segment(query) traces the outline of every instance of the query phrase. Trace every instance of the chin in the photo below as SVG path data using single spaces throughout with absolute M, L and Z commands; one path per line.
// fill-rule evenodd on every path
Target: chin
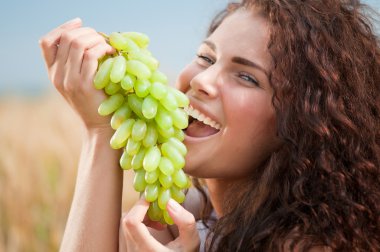
M 207 169 L 204 168 L 208 166 L 204 166 L 206 165 L 199 166 L 194 164 L 194 163 L 186 161 L 185 168 L 184 166 L 183 171 L 188 175 L 197 178 L 208 178 L 211 176 L 207 176 Z

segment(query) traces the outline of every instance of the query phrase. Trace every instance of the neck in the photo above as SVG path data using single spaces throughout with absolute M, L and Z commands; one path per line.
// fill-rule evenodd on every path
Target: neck
M 209 197 L 212 205 L 218 217 L 219 218 L 224 215 L 223 210 L 223 205 L 225 201 L 226 189 L 233 185 L 231 184 L 237 182 L 235 181 L 233 182 L 229 180 L 217 179 L 205 179 L 206 184 L 208 189 Z

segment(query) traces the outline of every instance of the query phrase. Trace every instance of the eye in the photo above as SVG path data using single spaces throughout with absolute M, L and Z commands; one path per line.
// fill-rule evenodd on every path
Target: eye
M 199 54 L 198 53 L 197 57 L 204 62 L 208 64 L 213 65 L 215 62 L 209 57 L 205 55 Z
M 252 84 L 258 87 L 260 87 L 260 86 L 258 82 L 255 78 L 250 75 L 246 73 L 241 73 L 239 74 L 239 78 L 240 78 L 246 82 L 249 82 L 251 86 Z

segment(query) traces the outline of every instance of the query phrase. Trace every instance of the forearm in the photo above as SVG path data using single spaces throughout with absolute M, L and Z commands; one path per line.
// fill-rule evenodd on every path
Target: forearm
M 117 251 L 118 246 L 119 228 L 119 223 L 121 215 L 122 181 L 122 171 L 117 163 L 121 153 L 110 148 L 109 144 L 109 140 L 112 135 L 112 129 L 102 131 L 93 131 L 85 133 L 78 170 L 77 178 L 74 196 L 62 243 L 60 251 Z

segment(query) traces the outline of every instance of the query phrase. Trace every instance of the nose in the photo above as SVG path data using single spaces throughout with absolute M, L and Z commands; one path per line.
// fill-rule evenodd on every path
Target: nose
M 218 95 L 219 72 L 217 67 L 215 66 L 217 65 L 213 65 L 211 66 L 210 66 L 206 69 L 200 72 L 195 76 L 193 78 L 190 82 L 190 86 L 193 91 L 199 98 L 210 99 L 216 98 Z

